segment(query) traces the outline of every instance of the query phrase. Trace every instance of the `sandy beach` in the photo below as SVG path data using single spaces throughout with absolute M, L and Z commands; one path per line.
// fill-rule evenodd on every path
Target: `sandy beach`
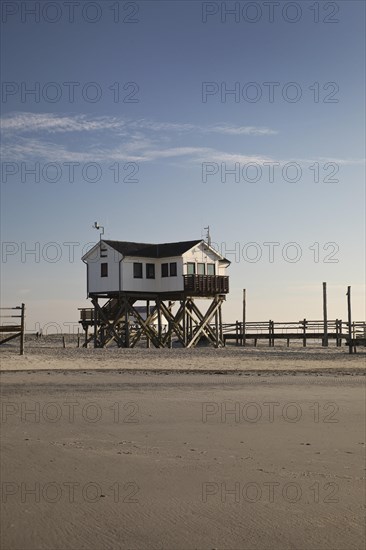
M 337 373 L 350 374 L 366 372 L 366 347 L 359 347 L 356 354 L 349 355 L 347 346 L 337 347 L 333 344 L 324 349 L 319 343 L 303 348 L 300 341 L 293 343 L 288 347 L 279 341 L 274 348 L 268 347 L 268 343 L 262 342 L 256 348 L 251 344 L 244 348 L 232 345 L 217 349 L 211 346 L 202 346 L 191 349 L 176 348 L 170 349 L 159 349 L 140 346 L 132 349 L 125 349 L 114 346 L 100 349 L 77 347 L 77 335 L 65 335 L 65 348 L 63 348 L 62 335 L 50 335 L 38 340 L 33 336 L 26 336 L 25 356 L 18 356 L 19 345 L 17 341 L 2 347 L 0 354 L 0 367 L 1 371 L 46 370 L 113 370 L 153 372 L 200 372 L 249 374 L 253 372 L 275 372 L 296 374 L 323 373 Z
M 37 345 L 28 349 L 24 358 L 7 349 L 2 355 L 1 391 L 2 395 L 2 484 L 1 547 L 7 550 L 151 549 L 266 550 L 271 548 L 305 550 L 360 550 L 364 548 L 365 418 L 364 354 L 348 356 L 345 349 L 229 348 L 218 350 L 207 348 L 192 350 L 88 350 Z

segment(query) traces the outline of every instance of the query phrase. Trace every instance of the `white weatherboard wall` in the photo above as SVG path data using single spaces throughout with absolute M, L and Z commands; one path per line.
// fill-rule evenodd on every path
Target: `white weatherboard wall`
M 103 244 L 103 250 L 105 247 L 106 251 L 107 257 L 100 257 L 100 249 L 99 244 L 90 254 L 87 260 L 88 268 L 88 293 L 109 292 L 117 292 L 119 289 L 119 263 L 123 256 L 110 246 Z M 101 263 L 108 263 L 108 277 L 101 277 Z
M 160 292 L 179 291 L 183 290 L 182 266 L 183 264 L 181 256 L 175 257 L 154 259 L 134 257 L 128 257 L 126 256 L 122 263 L 122 287 L 124 291 L 135 292 L 141 291 L 152 292 Z M 161 277 L 161 263 L 177 262 L 177 276 L 173 277 Z M 143 263 L 143 278 L 139 279 L 133 277 L 133 262 Z M 155 266 L 155 279 L 146 279 L 146 263 L 153 263 Z

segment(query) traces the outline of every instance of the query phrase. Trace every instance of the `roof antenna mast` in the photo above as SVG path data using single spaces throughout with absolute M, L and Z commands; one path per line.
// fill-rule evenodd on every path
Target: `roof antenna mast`
M 104 235 L 104 226 L 101 226 L 98 222 L 94 222 L 93 228 L 99 230 L 100 232 L 100 242 L 102 239 L 102 235 Z
M 204 227 L 204 230 L 206 230 L 206 237 L 207 243 L 210 247 L 211 245 L 211 241 L 210 230 L 210 226 L 206 226 L 208 227 Z

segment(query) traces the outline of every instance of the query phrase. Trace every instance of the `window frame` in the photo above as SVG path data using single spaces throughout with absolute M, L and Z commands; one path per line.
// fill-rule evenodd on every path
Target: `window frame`
M 143 279 L 143 266 L 142 262 L 133 262 L 133 278 L 136 279 Z M 139 270 L 140 274 L 137 274 L 137 266 L 139 266 Z
M 216 264 L 214 263 L 208 263 L 207 266 L 207 275 L 212 276 L 216 276 Z M 209 273 L 209 269 L 212 267 L 213 269 L 213 273 Z
M 155 263 L 146 263 L 145 271 L 146 275 L 146 279 L 155 279 L 156 272 L 155 267 Z M 152 268 L 152 274 L 149 274 L 149 268 L 153 267 Z
M 162 263 L 161 266 L 161 276 L 162 278 L 166 278 L 169 277 L 169 264 L 167 263 Z M 164 272 L 166 268 L 166 273 L 163 272 L 163 267 L 164 268 Z
M 206 264 L 202 262 L 198 262 L 197 265 L 197 275 L 206 275 Z M 200 266 L 202 267 L 203 265 L 203 273 L 201 273 L 199 272 Z
M 172 277 L 176 277 L 177 275 L 177 262 L 169 262 L 169 276 Z M 173 270 L 172 267 L 172 266 L 174 266 Z
M 101 278 L 105 278 L 108 277 L 108 262 L 102 262 L 100 265 L 100 276 Z
M 196 266 L 195 262 L 187 262 L 187 275 L 196 275 Z M 192 266 L 193 266 L 193 273 L 190 273 L 189 271 L 189 267 Z

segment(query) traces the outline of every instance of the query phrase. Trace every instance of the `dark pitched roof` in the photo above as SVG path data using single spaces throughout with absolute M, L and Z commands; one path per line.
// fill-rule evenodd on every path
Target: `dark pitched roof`
M 169 243 L 155 244 L 130 242 L 107 240 L 102 240 L 107 244 L 125 256 L 134 256 L 152 258 L 159 258 L 179 256 L 200 243 L 202 239 L 199 240 L 189 241 Z

